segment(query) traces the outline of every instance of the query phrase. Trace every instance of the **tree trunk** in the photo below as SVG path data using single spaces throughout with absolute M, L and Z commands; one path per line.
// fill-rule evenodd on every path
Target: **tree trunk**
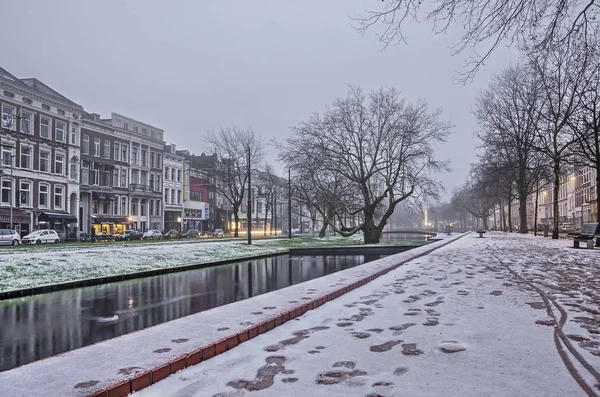
M 381 234 L 381 230 L 375 225 L 372 217 L 366 216 L 363 225 L 362 229 L 364 238 L 364 243 L 367 244 L 379 243 Z
M 493 211 L 493 215 L 494 223 L 493 230 L 497 230 L 497 218 L 495 208 L 495 203 L 494 206 Z
M 599 209 L 600 199 L 600 158 L 597 157 L 596 168 L 596 222 L 600 222 L 600 213 Z M 600 248 L 600 238 L 598 238 L 597 237 L 595 246 Z
M 502 199 L 499 199 L 500 210 L 501 226 L 501 230 L 504 232 L 508 231 L 507 230 L 506 224 L 505 211 L 504 207 L 502 203 Z
M 519 233 L 523 234 L 527 234 L 528 232 L 527 213 L 527 197 L 525 193 L 524 195 L 522 191 L 519 194 L 519 221 L 520 219 Z
M 239 219 L 238 208 L 235 208 L 234 206 L 234 219 L 235 223 L 234 232 L 234 237 L 238 237 L 238 231 Z
M 508 217 L 508 232 L 511 233 L 513 232 L 512 212 L 512 204 L 510 199 L 511 195 L 510 193 L 511 191 L 509 189 L 508 211 L 507 209 Z
M 554 214 L 553 219 L 554 229 L 552 233 L 552 239 L 559 239 L 559 232 L 558 228 L 559 222 L 559 205 L 558 201 L 559 199 L 560 179 L 560 159 L 554 159 L 554 165 L 553 169 L 554 175 L 553 198 L 553 210 Z
M 488 218 L 486 217 L 482 217 L 482 220 L 483 230 L 488 230 Z
M 318 237 L 322 238 L 326 236 L 326 230 L 329 225 L 327 218 L 324 218 L 322 227 L 321 228 Z
M 537 236 L 538 215 L 539 203 L 539 181 L 536 181 L 536 196 L 535 201 L 534 220 L 534 236 Z

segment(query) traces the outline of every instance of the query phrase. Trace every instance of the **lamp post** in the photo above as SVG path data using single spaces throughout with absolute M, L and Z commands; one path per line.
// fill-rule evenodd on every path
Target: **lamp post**
M 179 217 L 178 216 L 177 221 L 179 225 L 179 231 L 180 235 L 182 231 L 182 226 L 181 221 L 182 223 L 182 219 L 183 218 Z
M 252 219 L 251 218 L 251 209 L 252 205 L 251 190 L 251 166 L 250 162 L 251 156 L 251 151 L 250 146 L 248 146 L 247 161 L 248 182 L 248 186 L 247 219 L 247 242 L 250 246 L 252 243 L 251 228 L 252 230 L 251 223 Z
M 292 240 L 292 222 L 291 203 L 292 202 L 291 195 L 291 168 L 288 168 L 288 238 Z

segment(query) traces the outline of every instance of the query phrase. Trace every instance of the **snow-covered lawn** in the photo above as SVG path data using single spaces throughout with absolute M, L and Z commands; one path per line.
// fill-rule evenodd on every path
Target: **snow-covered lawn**
M 340 246 L 361 244 L 361 235 L 350 238 L 333 237 L 319 238 L 271 239 L 255 239 L 252 246 L 248 246 L 245 240 L 202 240 L 163 242 L 141 242 L 104 244 L 100 243 L 74 246 L 63 245 L 57 246 L 26 246 L 15 248 L 0 249 L 0 291 L 5 291 L 92 278 L 118 275 L 150 270 L 173 267 L 275 253 L 284 252 L 291 248 Z
M 480 239 L 471 234 L 426 256 L 416 259 L 392 272 L 303 316 L 217 357 L 184 370 L 134 395 L 142 397 L 159 396 L 203 396 L 224 397 L 294 395 L 332 396 L 584 396 L 598 393 L 597 371 L 600 367 L 597 346 L 600 321 L 599 293 L 600 251 L 570 249 L 567 241 L 552 241 L 534 237 L 488 233 L 486 238 Z M 575 353 L 568 350 L 560 336 L 561 329 L 552 327 L 561 316 L 557 306 L 547 312 L 542 295 L 555 300 L 565 312 L 565 331 Z M 578 385 L 576 378 L 585 385 Z

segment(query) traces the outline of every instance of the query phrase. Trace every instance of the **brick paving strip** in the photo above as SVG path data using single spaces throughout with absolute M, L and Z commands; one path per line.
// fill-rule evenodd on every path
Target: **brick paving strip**
M 1 395 L 7 397 L 18 396 L 124 396 L 153 384 L 180 370 L 207 360 L 295 318 L 371 281 L 411 260 L 427 254 L 463 236 L 455 235 L 442 240 L 356 267 L 238 302 L 212 309 L 99 343 L 38 361 L 0 374 Z

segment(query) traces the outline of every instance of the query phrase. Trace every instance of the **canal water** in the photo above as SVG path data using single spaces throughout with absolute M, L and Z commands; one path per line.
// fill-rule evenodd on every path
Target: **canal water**
M 54 355 L 112 338 L 185 316 L 303 282 L 365 263 L 386 256 L 375 254 L 374 255 L 296 256 L 283 255 L 236 263 L 102 285 L 54 292 L 22 298 L 0 301 L 0 372 Z

